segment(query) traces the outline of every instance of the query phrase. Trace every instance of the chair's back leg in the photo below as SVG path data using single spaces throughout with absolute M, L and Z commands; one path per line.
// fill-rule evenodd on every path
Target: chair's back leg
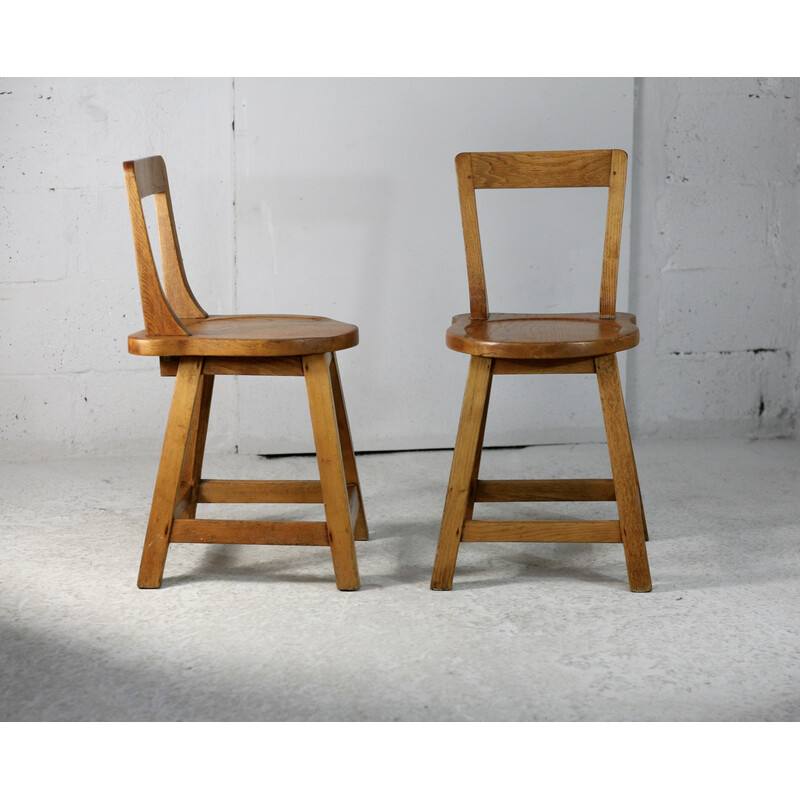
M 361 586 L 354 543 L 344 466 L 335 406 L 330 366 L 331 354 L 317 354 L 302 357 L 308 395 L 312 426 L 320 474 L 321 486 L 337 588 L 341 590 L 356 590 Z
M 214 382 L 214 375 L 201 375 L 199 391 L 199 399 L 194 410 L 181 477 L 181 485 L 188 486 L 188 495 L 186 507 L 180 517 L 187 519 L 193 519 L 196 515 L 197 500 L 202 468 Z
M 431 590 L 451 590 L 454 572 L 465 519 L 470 514 L 474 500 L 474 483 L 476 482 L 491 383 L 492 359 L 472 355 L 470 363 L 455 446 L 431 583 Z
M 486 393 L 481 422 L 476 449 L 476 453 L 470 483 L 467 505 L 465 511 L 465 520 L 471 520 L 473 516 L 482 452 L 491 393 L 493 369 L 490 371 L 488 384 L 486 388 Z
M 343 392 L 340 379 L 336 354 L 331 354 L 330 372 L 332 388 L 346 483 L 355 485 L 359 503 L 359 508 L 353 533 L 356 541 L 368 540 L 369 536 L 355 456 Z
M 179 363 L 156 482 L 137 584 L 141 588 L 158 588 L 161 584 L 173 520 L 195 407 L 199 400 L 203 361 L 202 357 L 182 357 Z
M 645 525 L 638 479 L 618 370 L 616 355 L 611 354 L 595 358 L 596 371 L 607 437 L 615 491 L 630 588 L 633 592 L 650 592 L 652 586 L 645 542 Z
M 645 541 L 649 541 L 649 536 L 647 524 L 646 517 L 644 509 L 644 505 L 641 494 L 641 486 L 639 486 L 639 498 L 642 517 L 642 521 Z

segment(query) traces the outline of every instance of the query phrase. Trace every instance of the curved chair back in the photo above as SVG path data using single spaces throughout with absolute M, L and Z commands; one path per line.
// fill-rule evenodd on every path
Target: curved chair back
M 161 156 L 155 156 L 123 163 L 130 210 L 145 328 L 147 335 L 191 335 L 181 320 L 204 318 L 208 316 L 195 299 L 187 280 L 178 242 L 165 163 Z M 154 258 L 141 200 L 152 195 L 154 199 L 163 278 L 163 289 Z

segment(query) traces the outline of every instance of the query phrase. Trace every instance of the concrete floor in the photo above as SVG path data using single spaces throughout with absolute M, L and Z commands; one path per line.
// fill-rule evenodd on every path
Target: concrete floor
M 328 549 L 177 545 L 170 550 L 162 589 L 142 592 L 134 585 L 158 457 L 91 458 L 0 465 L 0 721 L 113 720 L 284 721 L 800 721 L 800 443 L 793 441 L 702 441 L 635 442 L 651 537 L 649 552 L 655 590 L 650 594 L 629 593 L 621 546 L 577 544 L 470 544 L 462 546 L 453 592 L 428 590 L 451 454 L 445 451 L 360 456 L 359 463 L 372 539 L 357 545 L 363 588 L 354 594 L 336 591 Z M 604 445 L 572 445 L 486 451 L 483 477 L 603 476 L 610 473 Z M 209 456 L 205 477 L 315 477 L 312 459 Z M 318 519 L 318 507 L 305 507 L 299 513 Z M 606 504 L 593 504 L 591 514 L 608 514 Z M 568 507 L 556 505 L 543 513 L 564 515 Z

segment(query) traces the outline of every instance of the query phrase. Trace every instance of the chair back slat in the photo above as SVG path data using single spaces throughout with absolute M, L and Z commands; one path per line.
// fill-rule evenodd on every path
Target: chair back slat
M 178 241 L 166 169 L 163 158 L 156 156 L 123 163 L 130 210 L 146 333 L 150 335 L 190 335 L 182 321 L 208 317 L 196 300 L 187 281 Z M 142 206 L 142 199 L 154 195 L 163 280 L 163 288 L 157 270 Z
M 561 151 L 526 153 L 472 153 L 471 158 L 473 184 L 476 189 L 493 188 L 542 188 L 608 186 L 611 163 L 611 151 Z
M 613 318 L 615 311 L 626 174 L 627 154 L 621 150 L 582 150 L 574 151 L 461 153 L 455 158 L 467 265 L 470 299 L 470 314 L 473 319 L 486 319 L 489 313 L 475 193 L 479 189 L 504 189 L 609 187 L 602 269 L 600 299 L 600 313 L 602 317 Z

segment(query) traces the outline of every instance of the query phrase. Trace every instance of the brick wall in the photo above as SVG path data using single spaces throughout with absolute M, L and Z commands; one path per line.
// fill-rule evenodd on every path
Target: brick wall
M 798 267 L 800 263 L 800 195 L 798 159 L 800 150 L 800 78 L 637 79 L 632 190 L 631 306 L 639 314 L 643 340 L 629 360 L 628 402 L 634 430 L 651 435 L 707 435 L 792 436 L 798 407 Z

